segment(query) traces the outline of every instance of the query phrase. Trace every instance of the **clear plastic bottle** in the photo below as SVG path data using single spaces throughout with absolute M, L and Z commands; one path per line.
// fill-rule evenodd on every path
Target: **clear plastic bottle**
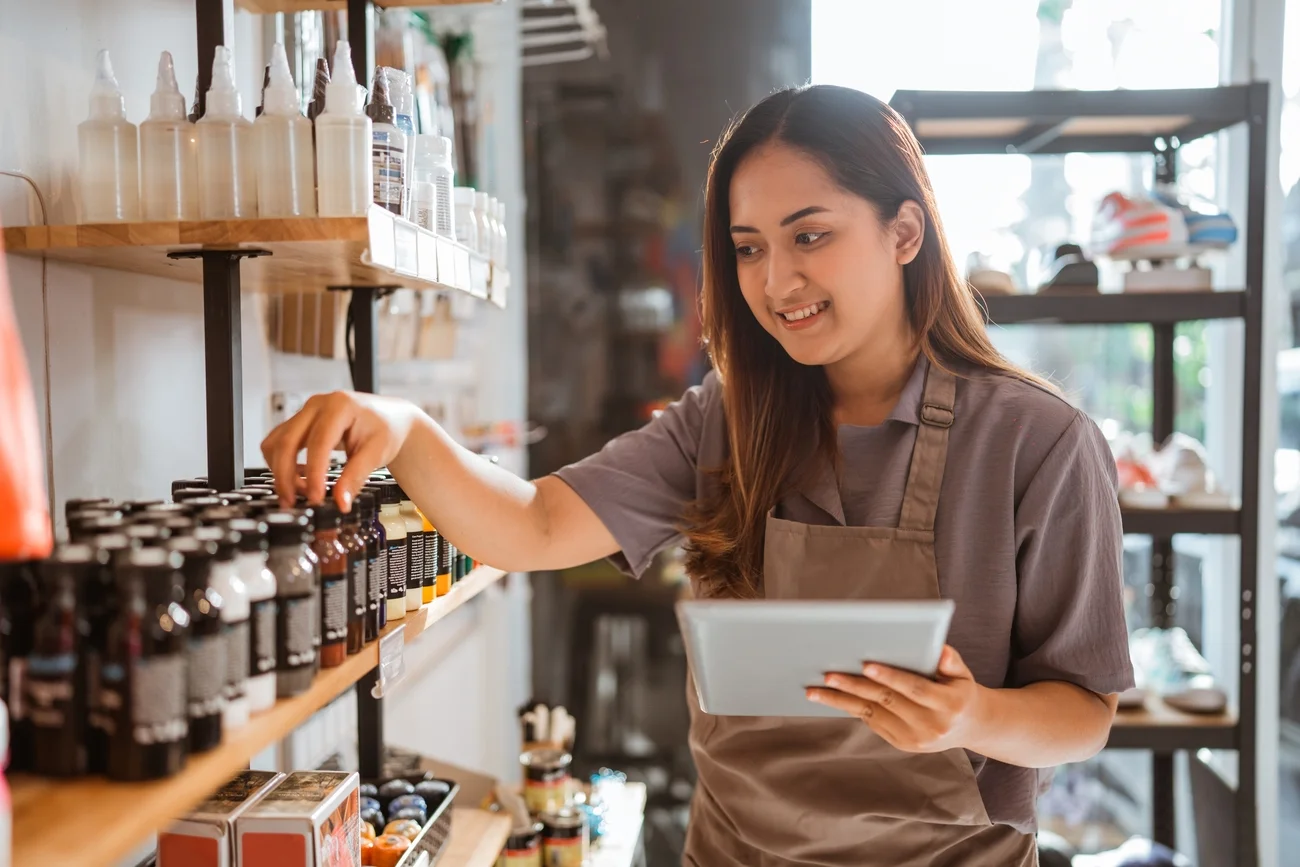
M 108 50 L 101 50 L 97 56 L 96 79 L 91 92 L 89 118 L 78 126 L 79 178 L 82 223 L 131 222 L 140 220 L 138 135 L 136 126 L 126 119 L 123 96 L 113 72 Z
M 477 250 L 479 246 L 480 223 L 475 209 L 476 191 L 471 187 L 454 187 L 454 213 L 455 241 L 472 250 Z
M 476 191 L 474 201 L 474 209 L 478 230 L 478 243 L 476 247 L 477 252 L 486 257 L 490 257 L 492 252 L 494 231 L 489 213 L 489 196 L 486 192 Z
M 269 84 L 263 92 L 264 110 L 254 123 L 257 163 L 258 212 L 260 217 L 311 217 L 316 215 L 316 197 L 314 185 L 314 160 L 311 123 L 300 111 L 297 91 L 289 68 L 284 46 L 277 42 L 273 47 Z
M 140 161 L 143 219 L 147 221 L 196 220 L 199 215 L 197 171 L 197 137 L 195 127 L 188 121 L 184 97 L 180 92 L 176 81 L 172 55 L 164 50 L 159 61 L 156 90 L 151 98 L 151 109 L 148 117 L 140 126 Z
M 325 110 L 315 120 L 316 156 L 319 215 L 323 217 L 365 216 L 372 199 L 371 151 L 372 143 L 372 122 L 362 111 L 359 90 L 353 71 L 349 44 L 341 39 L 336 46 L 333 67 L 334 77 L 327 86 Z
M 395 112 L 395 124 L 405 137 L 405 160 L 402 216 L 414 222 L 414 213 L 412 204 L 413 188 L 413 179 L 412 174 L 416 133 L 413 122 L 414 112 L 414 103 L 411 76 L 403 70 L 386 67 L 391 101 Z
M 256 164 L 252 123 L 242 115 L 241 97 L 236 89 L 232 52 L 225 46 L 216 46 L 213 64 L 212 85 L 207 95 L 204 115 L 196 124 L 198 135 L 198 162 L 201 218 L 207 220 L 257 218 L 257 189 Z
M 396 125 L 396 113 L 389 96 L 388 77 L 384 66 L 376 69 L 369 103 L 364 111 L 372 122 L 373 202 L 395 214 L 402 215 L 404 210 L 406 157 L 407 142 L 405 133 Z
M 450 238 L 455 238 L 454 175 L 451 140 L 446 137 L 428 134 L 423 134 L 416 137 L 412 184 L 413 222 L 442 236 Z
M 508 268 L 508 236 L 505 221 L 505 202 L 496 199 L 494 211 L 497 233 L 497 251 L 493 258 L 497 268 L 504 271 Z

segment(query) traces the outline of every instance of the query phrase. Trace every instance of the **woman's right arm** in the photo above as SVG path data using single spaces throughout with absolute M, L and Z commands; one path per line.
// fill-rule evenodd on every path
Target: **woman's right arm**
M 462 448 L 430 418 L 409 402 L 362 393 L 337 392 L 311 398 L 299 413 L 274 429 L 262 443 L 263 453 L 277 480 L 277 491 L 286 506 L 301 492 L 313 503 L 323 501 L 330 451 L 341 447 L 349 457 L 333 494 L 340 508 L 347 512 L 372 471 L 386 465 L 430 521 L 470 556 L 509 571 L 533 571 L 565 568 L 609 556 L 620 547 L 601 519 L 571 487 L 553 476 L 529 482 Z M 297 456 L 306 449 L 306 463 L 300 468 Z

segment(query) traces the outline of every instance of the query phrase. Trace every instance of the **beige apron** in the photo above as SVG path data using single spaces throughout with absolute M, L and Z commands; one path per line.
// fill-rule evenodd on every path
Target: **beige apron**
M 958 748 L 935 754 L 912 754 L 896 750 L 857 719 L 732 717 L 702 714 L 691 683 L 688 687 L 692 719 L 691 745 L 699 774 L 683 861 L 692 867 L 789 867 L 811 865 L 842 867 L 966 867 L 972 865 L 1031 867 L 1037 863 L 1035 838 L 989 821 L 967 752 Z M 957 384 L 952 374 L 930 367 L 898 528 L 807 525 L 767 516 L 763 591 L 769 599 L 936 599 L 940 597 L 933 532 Z

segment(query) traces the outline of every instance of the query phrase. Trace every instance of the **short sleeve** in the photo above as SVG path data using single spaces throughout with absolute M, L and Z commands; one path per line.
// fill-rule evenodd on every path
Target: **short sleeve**
M 597 515 L 621 547 L 621 555 L 611 559 L 624 571 L 639 577 L 657 553 L 680 539 L 679 529 L 687 504 L 696 497 L 698 455 L 707 417 L 721 393 L 715 375 L 710 372 L 703 384 L 692 388 L 643 427 L 612 440 L 600 452 L 558 471 L 554 474 L 572 488 Z
M 1016 509 L 1017 569 L 1018 590 L 1009 676 L 1010 687 L 1048 680 L 1069 682 L 1099 694 L 1118 693 L 1134 685 L 1123 605 L 1122 536 L 1114 459 L 1099 429 L 1080 412 L 1052 448 L 1025 491 Z

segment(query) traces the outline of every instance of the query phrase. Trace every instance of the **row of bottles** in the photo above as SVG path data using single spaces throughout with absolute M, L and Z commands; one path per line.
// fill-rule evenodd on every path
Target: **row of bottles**
M 124 99 L 106 50 L 99 53 L 88 119 L 78 127 L 82 223 L 271 217 L 364 216 L 372 202 L 445 237 L 455 237 L 503 268 L 506 248 L 503 204 L 481 192 L 455 186 L 451 139 L 439 135 L 415 134 L 412 116 L 413 96 L 409 76 L 398 69 L 377 68 L 367 104 L 366 91 L 355 79 L 348 42 L 339 41 L 334 54 L 333 78 L 324 57 L 318 63 L 307 117 L 299 111 L 299 96 L 282 44 L 275 44 L 256 121 L 247 120 L 236 85 L 232 52 L 218 45 L 203 117 L 187 116 L 169 52 L 162 52 L 149 117 L 137 128 L 126 119 Z

